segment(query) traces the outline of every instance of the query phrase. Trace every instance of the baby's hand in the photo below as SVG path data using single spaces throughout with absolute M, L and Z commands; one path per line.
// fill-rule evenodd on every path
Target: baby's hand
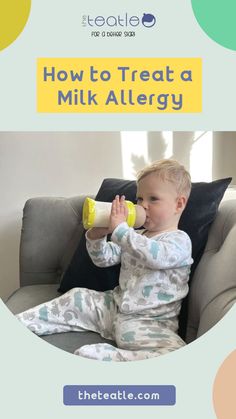
M 109 231 L 111 232 L 120 224 L 125 221 L 126 221 L 128 214 L 128 210 L 125 201 L 125 197 L 123 194 L 120 198 L 118 194 L 113 201 L 112 203 L 110 219 L 109 227 Z

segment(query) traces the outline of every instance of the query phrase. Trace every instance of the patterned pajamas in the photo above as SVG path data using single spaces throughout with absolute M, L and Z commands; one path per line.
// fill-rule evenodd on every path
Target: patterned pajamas
M 176 349 L 185 344 L 175 332 L 177 327 L 177 321 L 168 320 L 164 321 L 159 321 L 156 319 L 138 315 L 126 315 L 118 312 L 118 308 L 113 297 L 113 291 L 99 292 L 82 288 L 74 288 L 60 297 L 35 307 L 20 314 L 16 317 L 32 331 L 38 335 L 45 335 L 70 331 L 81 332 L 89 330 L 99 333 L 102 337 L 115 341 L 119 348 L 103 343 L 91 345 L 86 345 L 76 350 L 75 354 L 94 359 L 122 361 L 150 358 Z
M 117 347 L 103 343 L 91 345 L 86 345 L 76 350 L 75 354 L 89 358 L 110 361 L 127 361 L 151 358 L 177 349 L 185 344 L 177 334 L 178 324 L 178 315 L 180 308 L 180 301 L 186 293 L 189 268 L 191 261 L 191 245 L 187 235 L 181 231 L 180 235 L 188 245 L 179 247 L 178 240 L 176 245 L 176 237 L 172 237 L 176 232 L 166 233 L 175 243 L 175 249 L 181 250 L 181 262 L 177 262 L 184 274 L 177 275 L 177 269 L 173 268 L 168 274 L 156 275 L 157 269 L 147 268 L 147 263 L 142 258 L 145 252 L 150 253 L 153 260 L 153 247 L 157 243 L 155 239 L 148 239 L 128 227 L 126 223 L 122 223 L 114 231 L 112 237 L 113 242 L 108 242 L 104 239 L 91 241 L 87 239 L 87 245 L 89 253 L 95 263 L 100 266 L 110 266 L 121 261 L 120 285 L 112 291 L 100 292 L 83 288 L 75 288 L 55 299 L 19 314 L 17 318 L 36 334 L 41 335 L 73 331 L 80 332 L 89 330 L 99 333 L 102 337 L 116 342 Z M 121 243 L 115 244 L 116 238 L 119 242 L 129 232 L 137 240 L 139 247 L 131 247 L 132 237 L 128 236 L 128 252 L 123 249 L 123 258 L 121 250 Z M 144 253 L 137 253 L 142 243 L 152 246 L 146 248 Z M 154 259 L 158 253 L 155 247 Z M 172 276 L 172 286 L 168 281 Z M 175 266 L 176 261 L 172 254 L 173 262 Z

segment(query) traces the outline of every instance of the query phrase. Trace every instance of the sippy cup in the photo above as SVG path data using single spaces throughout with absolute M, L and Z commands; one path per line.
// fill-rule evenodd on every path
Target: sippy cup
M 88 197 L 84 200 L 83 210 L 83 214 L 82 216 L 84 229 L 88 229 L 94 227 L 108 227 L 112 203 L 108 202 L 102 202 L 96 201 Z M 129 201 L 125 201 L 128 209 L 128 215 L 126 221 L 129 227 L 133 227 L 137 228 L 141 227 L 144 223 L 146 218 L 146 213 L 142 206 L 136 205 Z

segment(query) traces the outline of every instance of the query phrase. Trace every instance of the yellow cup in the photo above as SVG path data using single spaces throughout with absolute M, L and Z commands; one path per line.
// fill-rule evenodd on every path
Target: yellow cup
M 84 200 L 82 219 L 84 228 L 87 229 L 94 227 L 108 227 L 110 218 L 111 208 L 112 203 L 108 202 L 104 202 L 96 201 L 88 197 Z M 127 224 L 131 227 L 139 228 L 144 224 L 146 217 L 145 210 L 141 206 L 133 204 L 131 201 L 125 201 L 128 209 L 128 215 L 126 220 Z

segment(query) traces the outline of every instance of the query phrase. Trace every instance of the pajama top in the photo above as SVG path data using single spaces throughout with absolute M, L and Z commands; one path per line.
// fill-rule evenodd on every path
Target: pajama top
M 121 263 L 119 280 L 119 284 L 113 291 L 113 295 L 120 312 L 126 314 L 136 314 L 154 316 L 158 319 L 169 319 L 178 315 L 180 311 L 182 299 L 188 294 L 188 283 L 190 267 L 193 262 L 191 255 L 192 246 L 189 236 L 184 232 L 180 230 L 165 232 L 149 238 L 141 234 L 144 230 L 136 231 L 128 226 L 125 221 L 116 227 L 113 232 L 109 242 L 106 237 L 101 239 L 91 240 L 86 236 L 86 244 L 88 252 L 94 264 L 100 267 L 106 267 Z

